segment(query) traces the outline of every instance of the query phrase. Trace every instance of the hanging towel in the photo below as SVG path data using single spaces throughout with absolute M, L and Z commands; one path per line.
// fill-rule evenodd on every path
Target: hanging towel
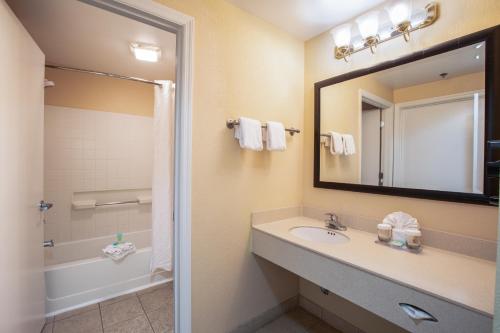
M 352 155 L 356 153 L 355 146 L 355 144 L 353 136 L 349 134 L 343 134 L 342 137 L 342 139 L 344 147 L 344 154 L 347 155 Z
M 284 151 L 286 148 L 286 139 L 285 128 L 283 124 L 278 122 L 268 121 L 267 124 L 267 128 L 266 133 L 267 131 L 266 147 L 268 151 Z
M 154 81 L 161 84 L 161 86 L 155 86 L 154 102 L 153 132 L 154 136 L 153 174 L 152 181 L 152 255 L 150 265 L 151 272 L 160 269 L 172 271 L 173 219 L 173 177 L 174 155 L 173 151 L 174 141 L 174 99 L 175 93 L 174 84 L 170 81 Z
M 235 138 L 239 140 L 240 148 L 247 149 L 256 151 L 260 151 L 263 149 L 262 130 L 261 123 L 257 120 L 244 117 L 239 117 L 239 126 L 236 126 L 234 134 Z
M 342 135 L 336 132 L 330 131 L 332 132 L 329 132 L 331 142 L 330 143 L 330 152 L 332 155 L 336 155 L 343 154 L 344 152 L 344 145 L 342 139 Z

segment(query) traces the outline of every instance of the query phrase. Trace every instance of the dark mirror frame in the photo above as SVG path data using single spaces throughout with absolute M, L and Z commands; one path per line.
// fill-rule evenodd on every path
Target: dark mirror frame
M 428 199 L 489 205 L 498 205 L 500 150 L 500 25 L 446 42 L 425 50 L 391 61 L 384 62 L 372 67 L 354 71 L 314 83 L 314 187 L 341 190 Z M 485 41 L 485 125 L 485 148 L 484 193 L 480 194 L 394 187 L 320 181 L 320 126 L 321 122 L 320 95 L 321 88 L 412 62 L 467 46 L 481 41 Z

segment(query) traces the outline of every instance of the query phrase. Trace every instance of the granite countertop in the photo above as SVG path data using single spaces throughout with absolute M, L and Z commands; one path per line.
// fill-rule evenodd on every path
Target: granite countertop
M 304 226 L 325 227 L 323 222 L 305 217 L 295 217 L 252 226 L 254 229 L 340 262 L 347 264 L 378 276 L 434 296 L 493 318 L 494 310 L 495 281 L 496 263 L 490 261 L 425 246 L 419 254 L 412 253 L 375 243 L 377 236 L 374 234 L 350 228 L 346 231 L 339 232 L 349 237 L 351 241 L 341 244 L 328 244 L 304 240 L 293 235 L 289 231 L 292 227 Z

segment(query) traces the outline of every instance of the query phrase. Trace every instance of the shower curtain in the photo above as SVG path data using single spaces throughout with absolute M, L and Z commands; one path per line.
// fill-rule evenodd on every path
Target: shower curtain
M 173 177 L 174 159 L 174 94 L 175 94 L 173 81 L 154 81 L 162 86 L 155 85 L 154 117 L 153 121 L 154 139 L 153 174 L 152 181 L 152 255 L 150 268 L 152 272 L 158 269 L 172 271 L 173 221 L 173 189 L 174 181 Z

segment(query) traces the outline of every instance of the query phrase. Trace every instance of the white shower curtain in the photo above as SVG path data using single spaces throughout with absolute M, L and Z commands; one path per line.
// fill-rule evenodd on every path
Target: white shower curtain
M 173 224 L 173 188 L 174 182 L 173 178 L 174 158 L 174 97 L 175 93 L 174 88 L 174 84 L 170 81 L 154 81 L 162 86 L 155 86 L 154 125 L 154 149 L 153 166 L 152 189 L 152 255 L 150 268 L 152 272 L 158 269 L 172 271 Z

